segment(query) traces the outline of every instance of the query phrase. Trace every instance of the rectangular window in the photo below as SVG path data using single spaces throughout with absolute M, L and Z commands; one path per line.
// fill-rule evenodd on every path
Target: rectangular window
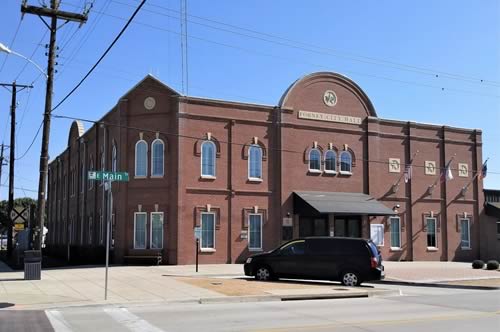
M 262 214 L 250 214 L 248 222 L 249 235 L 248 242 L 248 248 L 251 250 L 262 250 Z
M 151 215 L 151 249 L 162 249 L 163 247 L 163 212 L 152 212 Z
M 373 242 L 378 246 L 384 246 L 384 225 L 382 224 L 371 224 L 370 227 L 370 237 Z
M 397 248 L 397 249 L 401 248 L 401 225 L 400 218 L 398 217 L 391 217 L 390 219 L 390 223 L 391 243 L 391 247 L 393 248 Z
M 470 220 L 467 218 L 462 218 L 464 219 L 460 219 L 460 223 L 461 241 L 461 248 L 464 249 L 469 249 L 471 248 L 470 241 Z
M 201 237 L 201 241 L 200 245 L 201 249 L 215 249 L 215 213 L 203 212 L 201 215 L 201 230 L 202 232 Z
M 145 249 L 146 247 L 146 232 L 147 214 L 144 212 L 138 212 L 134 213 L 134 249 Z
M 426 218 L 427 232 L 427 247 L 432 248 L 437 248 L 436 235 L 436 222 L 437 224 L 436 218 Z

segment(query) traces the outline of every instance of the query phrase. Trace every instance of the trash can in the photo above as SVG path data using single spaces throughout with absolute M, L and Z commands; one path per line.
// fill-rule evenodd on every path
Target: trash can
M 24 280 L 41 280 L 41 266 L 42 258 L 40 250 L 29 250 L 24 252 Z

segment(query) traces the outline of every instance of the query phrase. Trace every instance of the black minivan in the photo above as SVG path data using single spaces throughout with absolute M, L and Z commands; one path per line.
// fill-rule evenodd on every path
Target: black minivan
M 328 237 L 309 237 L 292 240 L 272 251 L 251 256 L 246 261 L 244 265 L 245 276 L 254 276 L 258 280 L 271 280 L 279 278 L 311 279 L 339 281 L 348 286 L 357 286 L 366 281 L 379 280 L 384 279 L 384 268 L 382 264 L 382 258 L 376 246 L 371 240 L 356 238 Z

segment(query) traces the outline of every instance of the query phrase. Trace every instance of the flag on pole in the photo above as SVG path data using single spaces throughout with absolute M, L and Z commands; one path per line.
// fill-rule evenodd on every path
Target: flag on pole
M 441 173 L 441 182 L 443 182 L 451 180 L 454 178 L 452 173 L 451 168 L 450 166 L 453 159 L 453 157 L 447 164 L 445 168 Z
M 483 165 L 482 168 L 480 175 L 480 178 L 483 179 L 487 176 L 487 160 L 486 160 Z
M 411 180 L 412 176 L 412 165 L 410 164 L 411 165 L 406 165 L 405 169 L 404 178 L 405 183 L 407 183 Z

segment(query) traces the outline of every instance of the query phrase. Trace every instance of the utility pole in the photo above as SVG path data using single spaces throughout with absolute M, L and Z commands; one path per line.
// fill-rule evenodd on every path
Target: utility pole
M 1 185 L 2 170 L 3 166 L 7 164 L 5 163 L 4 162 L 4 150 L 5 146 L 2 142 L 0 152 L 0 183 Z
M 12 211 L 14 207 L 14 177 L 15 171 L 14 167 L 15 161 L 15 141 L 16 111 L 17 102 L 16 99 L 18 89 L 19 87 L 21 91 L 27 88 L 32 88 L 32 85 L 24 85 L 18 84 L 14 81 L 12 84 L 0 83 L 0 86 L 6 87 L 10 87 L 12 95 L 11 106 L 11 112 L 10 147 L 9 170 L 9 183 L 8 206 L 7 211 L 9 216 L 7 232 L 7 256 L 10 258 L 12 254 L 13 247 L 12 228 L 13 224 L 10 216 Z
M 53 86 L 55 59 L 57 25 L 58 19 L 62 19 L 66 21 L 63 25 L 70 21 L 77 22 L 81 25 L 87 21 L 87 16 L 88 10 L 83 14 L 73 13 L 59 10 L 60 0 L 51 0 L 51 4 L 50 8 L 31 6 L 27 5 L 26 0 L 24 0 L 21 6 L 21 13 L 33 14 L 39 16 L 50 31 L 50 37 L 48 57 L 47 79 L 45 105 L 43 124 L 42 142 L 40 159 L 39 172 L 38 202 L 37 209 L 37 225 L 35 228 L 35 233 L 34 250 L 41 250 L 44 226 L 46 199 L 46 192 L 48 169 L 48 155 L 50 128 L 52 106 Z M 51 17 L 50 25 L 46 23 L 43 17 Z

